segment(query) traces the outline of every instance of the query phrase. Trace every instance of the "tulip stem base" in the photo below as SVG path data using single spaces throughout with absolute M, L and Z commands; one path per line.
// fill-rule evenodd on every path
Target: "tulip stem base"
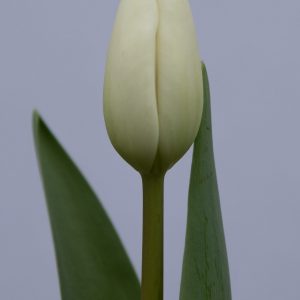
M 163 225 L 164 221 L 163 214 L 163 209 L 164 179 L 164 175 L 142 175 L 143 187 L 143 240 L 142 263 L 142 277 L 141 300 L 163 300 Z

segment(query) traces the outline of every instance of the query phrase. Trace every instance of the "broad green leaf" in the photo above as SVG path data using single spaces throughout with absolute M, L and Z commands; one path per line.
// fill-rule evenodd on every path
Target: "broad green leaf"
M 195 142 L 193 156 L 189 193 L 188 212 L 186 240 L 181 283 L 180 300 L 231 300 L 229 271 L 220 205 L 213 151 L 209 83 L 204 64 L 202 68 L 203 73 L 204 89 L 204 108 L 202 122 Z
M 62 300 L 138 300 L 140 296 L 140 288 L 138 280 L 119 238 L 113 226 L 96 196 L 80 172 L 49 130 L 38 114 L 34 113 L 33 124 L 36 149 L 48 207 L 56 253 L 60 281 Z

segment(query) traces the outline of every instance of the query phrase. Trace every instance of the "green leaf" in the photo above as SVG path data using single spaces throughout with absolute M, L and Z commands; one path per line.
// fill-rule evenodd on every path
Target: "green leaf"
M 140 288 L 138 280 L 126 253 L 113 226 L 96 196 L 80 172 L 49 130 L 38 114 L 34 112 L 33 119 L 33 124 L 36 149 L 45 191 L 55 247 L 60 281 L 62 300 L 138 300 L 140 296 Z
M 210 99 L 209 83 L 205 66 L 203 65 L 202 70 L 203 74 L 204 92 L 204 108 L 202 122 L 195 142 L 194 149 L 189 191 L 188 214 L 186 238 L 180 296 L 180 300 L 231 300 L 229 271 L 224 234 L 215 167 L 213 150 Z

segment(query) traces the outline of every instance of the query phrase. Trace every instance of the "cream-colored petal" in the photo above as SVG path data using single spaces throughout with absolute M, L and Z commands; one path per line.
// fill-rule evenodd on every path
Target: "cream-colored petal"
M 158 0 L 159 6 L 159 25 L 157 43 L 157 68 L 158 84 L 157 88 L 158 98 L 158 107 L 160 134 L 159 143 L 159 151 L 160 159 L 165 166 L 169 166 L 176 162 L 188 149 L 194 141 L 200 125 L 203 105 L 203 94 L 201 64 L 194 24 L 188 0 Z
M 155 70 L 156 60 L 156 36 L 158 21 L 158 9 L 156 0 L 121 0 L 117 14 L 108 55 L 105 78 L 104 91 L 104 113 L 107 129 L 112 143 L 121 156 L 135 168 L 141 172 L 148 172 L 152 165 L 158 148 L 159 130 L 156 102 Z

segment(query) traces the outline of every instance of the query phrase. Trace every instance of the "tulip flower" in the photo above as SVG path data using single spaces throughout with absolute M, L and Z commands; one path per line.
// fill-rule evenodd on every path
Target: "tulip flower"
M 111 142 L 120 155 L 142 175 L 143 185 L 143 248 L 141 300 L 163 300 L 163 194 L 164 176 L 167 170 L 180 159 L 193 143 L 198 132 L 201 120 L 203 105 L 203 94 L 202 71 L 195 30 L 188 0 L 122 0 L 119 5 L 108 54 L 105 77 L 104 90 L 104 114 L 106 125 Z
M 118 10 L 108 53 L 104 87 L 104 115 L 109 137 L 114 147 L 124 159 L 142 174 L 163 173 L 181 158 L 193 143 L 200 125 L 203 103 L 203 93 L 201 63 L 192 16 L 188 0 L 122 0 Z

